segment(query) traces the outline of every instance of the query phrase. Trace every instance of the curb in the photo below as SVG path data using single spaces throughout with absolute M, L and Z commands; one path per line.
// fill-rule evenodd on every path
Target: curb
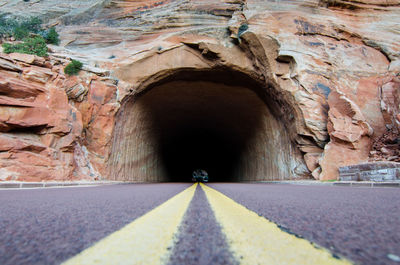
M 386 182 L 354 181 L 339 181 L 331 182 L 311 181 L 258 181 L 260 182 L 255 182 L 253 183 L 275 184 L 299 185 L 318 186 L 332 186 L 353 187 L 372 187 L 370 188 L 377 187 L 393 187 L 400 188 L 400 181 L 390 182 Z
M 336 186 L 341 186 L 360 187 L 372 187 L 370 188 L 377 187 L 395 187 L 399 188 L 400 186 L 400 182 L 334 182 L 333 185 Z
M 105 185 L 120 184 L 125 182 L 107 181 L 100 181 L 98 182 L 8 182 L 4 183 L 0 182 L 0 189 L 14 189 L 35 188 L 48 188 L 61 187 L 92 186 Z

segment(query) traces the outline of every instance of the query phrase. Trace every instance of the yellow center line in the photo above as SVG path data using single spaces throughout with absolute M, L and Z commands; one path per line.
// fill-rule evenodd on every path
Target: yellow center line
M 174 242 L 174 236 L 193 197 L 196 189 L 197 184 L 195 184 L 178 194 L 159 206 L 117 231 L 106 237 L 87 249 L 63 263 L 64 265 L 97 264 L 140 264 L 149 265 L 166 263 L 168 261 L 170 252 Z
M 257 264 L 305 264 L 327 265 L 330 264 L 352 264 L 349 260 L 334 258 L 328 250 L 317 247 L 307 240 L 303 239 L 282 231 L 276 224 L 257 214 L 251 211 L 219 192 L 201 183 L 201 186 L 205 192 L 217 220 L 220 224 L 235 258 L 242 264 L 256 265 Z

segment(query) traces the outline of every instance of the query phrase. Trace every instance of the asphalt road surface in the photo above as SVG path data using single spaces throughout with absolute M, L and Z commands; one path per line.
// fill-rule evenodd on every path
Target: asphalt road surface
M 36 189 L 28 190 L 0 190 L 0 264 L 20 265 L 25 264 L 58 264 L 81 251 L 107 235 L 121 228 L 191 185 L 192 184 L 153 184 L 119 185 L 93 187 Z
M 173 249 L 168 265 L 183 264 L 239 264 L 235 260 L 228 248 L 225 236 L 221 232 L 221 228 L 217 222 L 203 190 L 198 185 L 196 192 L 186 213 L 180 229 L 178 238 Z
M 400 256 L 400 188 L 373 188 L 325 186 L 280 185 L 252 184 L 211 184 L 210 186 L 220 191 L 240 204 L 278 224 L 289 231 L 327 248 L 333 252 L 344 256 L 357 263 L 364 264 L 400 264 L 388 258 L 389 254 Z
M 286 264 L 322 264 L 318 259 L 325 260 L 327 264 L 345 264 L 349 261 L 358 264 L 400 264 L 400 188 L 355 188 L 349 187 L 219 183 L 206 184 L 211 188 L 195 186 L 190 183 L 169 183 L 165 184 L 139 184 L 90 187 L 33 189 L 27 190 L 0 190 L 0 264 L 80 264 L 83 259 L 89 264 L 98 263 L 109 258 L 117 263 L 122 261 L 131 260 L 133 264 L 230 264 L 272 264 L 266 259 L 271 256 L 274 264 L 280 264 L 287 258 Z M 136 259 L 128 259 L 126 255 L 133 255 Z M 143 248 L 133 247 L 135 243 Z

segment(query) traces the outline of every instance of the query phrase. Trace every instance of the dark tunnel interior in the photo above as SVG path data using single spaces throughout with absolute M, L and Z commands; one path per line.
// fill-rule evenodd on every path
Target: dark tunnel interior
M 161 142 L 160 153 L 166 172 L 172 181 L 188 181 L 194 170 L 199 169 L 204 169 L 209 175 L 211 181 L 223 181 L 234 175 L 234 165 L 237 165 L 240 158 L 240 145 L 231 139 L 227 139 L 219 132 L 203 128 L 191 127 L 193 128 L 186 128 L 167 140 Z
M 193 171 L 197 169 L 201 169 L 206 170 L 209 175 L 211 181 L 226 181 L 234 176 L 248 141 L 251 137 L 250 133 L 256 130 L 257 124 L 249 124 L 256 121 L 247 120 L 241 122 L 241 126 L 245 127 L 249 130 L 240 130 L 233 125 L 229 125 L 222 119 L 228 119 L 228 116 L 234 115 L 233 111 L 226 113 L 226 117 L 216 117 L 210 113 L 200 113 L 206 111 L 200 108 L 198 116 L 187 118 L 183 117 L 176 125 L 170 124 L 168 128 L 162 126 L 168 126 L 166 123 L 159 123 L 161 127 L 155 126 L 161 133 L 158 138 L 160 159 L 167 175 L 171 181 L 189 181 Z M 208 119 L 220 118 L 222 120 L 207 121 Z M 230 108 L 226 106 L 220 106 L 226 109 Z M 206 118 L 206 120 L 200 119 L 200 117 Z M 236 120 L 231 116 L 232 121 Z
M 192 172 L 197 169 L 205 169 L 208 173 L 210 182 L 242 181 L 275 178 L 288 170 L 283 164 L 290 152 L 290 146 L 286 131 L 280 122 L 276 120 L 266 104 L 255 91 L 241 84 L 234 85 L 214 81 L 172 80 L 153 87 L 125 104 L 119 114 L 114 135 L 112 158 L 112 174 L 116 180 L 125 180 L 143 182 L 191 182 Z

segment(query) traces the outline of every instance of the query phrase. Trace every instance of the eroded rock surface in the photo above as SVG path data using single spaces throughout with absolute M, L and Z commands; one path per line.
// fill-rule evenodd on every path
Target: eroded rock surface
M 61 47 L 51 46 L 50 58 L 16 54 L 0 54 L 0 180 L 22 180 L 33 181 L 87 179 L 119 179 L 110 175 L 110 169 L 118 158 L 113 147 L 114 126 L 121 126 L 118 113 L 123 110 L 122 106 L 153 87 L 169 82 L 171 78 L 193 79 L 195 75 L 189 73 L 204 71 L 217 73 L 222 69 L 239 73 L 264 89 L 259 95 L 275 118 L 286 130 L 291 159 L 284 159 L 290 173 L 286 175 L 252 176 L 245 179 L 283 179 L 312 178 L 324 180 L 338 178 L 338 167 L 370 161 L 386 160 L 399 161 L 398 151 L 400 122 L 399 106 L 400 38 L 398 19 L 400 15 L 400 1 L 396 0 L 325 0 L 291 1 L 237 0 L 211 1 L 207 0 L 125 1 L 69 1 L 67 5 L 57 1 L 31 1 L 1 0 L 1 11 L 16 16 L 40 16 L 49 25 L 56 25 L 61 37 Z M 84 62 L 84 70 L 77 76 L 65 76 L 62 70 L 72 57 Z M 220 75 L 219 82 L 227 83 L 228 78 Z M 133 161 L 147 168 L 149 162 Z M 133 157 L 144 150 L 131 150 Z M 146 161 L 150 161 L 156 156 L 150 155 Z M 247 172 L 262 172 L 254 169 Z

